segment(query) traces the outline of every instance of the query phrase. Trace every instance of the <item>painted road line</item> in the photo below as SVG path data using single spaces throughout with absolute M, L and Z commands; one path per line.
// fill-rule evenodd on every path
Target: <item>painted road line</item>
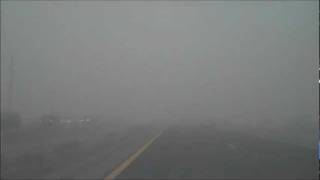
M 156 140 L 162 133 L 161 131 L 159 134 L 151 139 L 145 144 L 136 152 L 132 155 L 126 160 L 113 170 L 109 175 L 104 178 L 104 180 L 112 180 L 116 178 L 119 175 L 138 157 Z

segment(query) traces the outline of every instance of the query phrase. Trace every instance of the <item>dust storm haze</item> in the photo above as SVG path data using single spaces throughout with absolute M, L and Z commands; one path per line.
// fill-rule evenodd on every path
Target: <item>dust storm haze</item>
M 273 140 L 300 145 L 310 148 L 316 147 L 318 123 L 318 52 L 319 46 L 318 1 L 265 1 L 261 2 L 249 1 L 240 2 L 214 1 L 153 1 L 92 2 L 86 1 L 42 1 L 19 2 L 1 1 L 1 111 L 13 110 L 21 115 L 24 125 L 45 114 L 62 114 L 83 116 L 96 114 L 104 117 L 106 121 L 113 118 L 127 122 L 149 124 L 189 124 L 214 123 L 218 127 L 242 131 Z

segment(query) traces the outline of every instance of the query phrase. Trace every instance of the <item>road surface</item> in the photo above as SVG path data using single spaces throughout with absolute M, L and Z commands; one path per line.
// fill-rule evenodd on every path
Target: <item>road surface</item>
M 216 179 L 227 178 L 236 179 L 251 178 L 255 179 L 260 178 L 276 178 L 317 179 L 318 162 L 315 149 L 309 149 L 294 145 L 277 142 L 270 140 L 258 138 L 244 133 L 216 129 L 212 126 L 200 126 L 193 125 L 189 126 L 176 126 L 166 130 L 142 153 L 116 176 L 112 178 L 119 179 L 182 179 L 186 178 L 198 179 L 203 178 Z

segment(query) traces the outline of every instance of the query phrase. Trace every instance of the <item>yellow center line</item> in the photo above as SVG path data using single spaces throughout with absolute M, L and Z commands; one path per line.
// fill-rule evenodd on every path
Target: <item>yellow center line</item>
M 138 150 L 138 151 L 133 154 L 127 159 L 123 162 L 117 167 L 107 176 L 103 179 L 106 180 L 112 180 L 114 179 L 124 171 L 134 160 L 138 157 L 154 142 L 162 133 L 161 131 L 159 134 L 151 139 Z

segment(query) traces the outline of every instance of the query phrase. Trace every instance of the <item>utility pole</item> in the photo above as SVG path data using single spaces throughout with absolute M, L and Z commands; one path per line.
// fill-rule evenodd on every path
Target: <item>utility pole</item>
M 13 58 L 14 57 L 10 56 L 10 68 L 9 66 L 10 74 L 9 81 L 8 96 L 8 110 L 9 112 L 13 112 L 13 94 L 14 96 L 13 90 L 14 86 L 13 88 L 14 74 L 14 63 Z

